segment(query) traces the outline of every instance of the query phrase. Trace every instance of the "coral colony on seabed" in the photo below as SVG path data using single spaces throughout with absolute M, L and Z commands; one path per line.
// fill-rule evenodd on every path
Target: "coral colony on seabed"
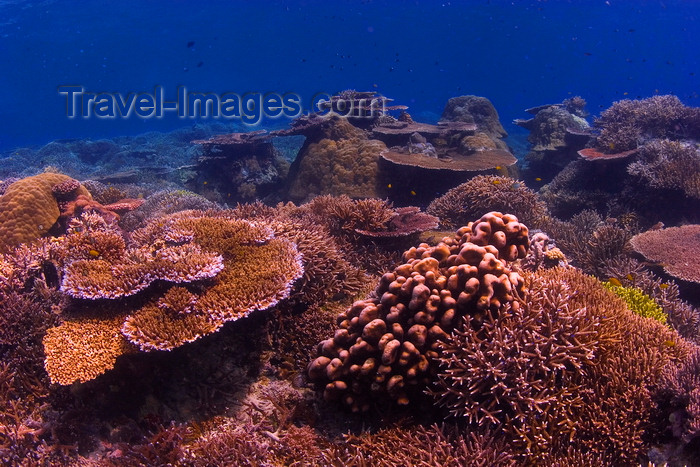
M 619 101 L 589 122 L 582 97 L 527 110 L 532 118 L 515 121 L 529 131 L 530 150 L 519 163 L 509 149 L 496 109 L 485 97 L 461 96 L 449 100 L 438 124 L 417 122 L 408 109 L 372 92 L 345 91 L 329 98 L 318 113 L 300 115 L 284 129 L 214 134 L 195 128 L 163 135 L 95 141 L 67 140 L 17 152 L 18 161 L 4 167 L 0 193 L 0 455 L 3 465 L 256 465 L 624 466 L 700 464 L 700 240 L 700 111 L 671 95 Z M 332 110 L 343 104 L 356 110 L 342 115 Z M 381 98 L 378 109 L 362 104 Z

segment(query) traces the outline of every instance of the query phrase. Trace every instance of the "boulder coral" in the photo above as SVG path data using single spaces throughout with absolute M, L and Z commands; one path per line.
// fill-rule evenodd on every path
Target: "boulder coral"
M 9 185 L 0 199 L 0 249 L 8 249 L 23 243 L 33 241 L 48 233 L 57 221 L 61 213 L 58 202 L 54 195 L 53 188 L 66 182 L 77 182 L 68 176 L 56 173 L 49 172 L 21 179 Z M 74 186 L 74 192 L 91 199 L 89 192 L 78 183 L 78 186 Z

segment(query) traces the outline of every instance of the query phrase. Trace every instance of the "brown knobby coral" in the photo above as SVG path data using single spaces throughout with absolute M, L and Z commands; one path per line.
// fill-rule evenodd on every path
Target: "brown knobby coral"
M 373 396 L 387 395 L 399 404 L 408 404 L 432 379 L 440 340 L 444 340 L 464 315 L 471 315 L 479 322 L 489 310 L 496 312 L 505 304 L 514 300 L 514 294 L 522 291 L 522 279 L 517 273 L 511 272 L 499 255 L 499 248 L 511 259 L 524 256 L 527 246 L 527 228 L 517 223 L 516 217 L 490 212 L 479 220 L 459 230 L 454 238 L 447 237 L 439 244 L 432 247 L 425 243 L 404 252 L 404 263 L 383 276 L 371 298 L 358 301 L 338 317 L 339 328 L 333 338 L 321 342 L 318 347 L 319 356 L 307 367 L 311 380 L 324 387 L 324 397 L 328 400 L 340 400 L 354 411 L 368 411 Z

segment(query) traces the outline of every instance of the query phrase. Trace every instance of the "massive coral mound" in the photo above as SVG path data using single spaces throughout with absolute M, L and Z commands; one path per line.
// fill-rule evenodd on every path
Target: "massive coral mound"
M 333 338 L 320 342 L 318 350 L 319 355 L 309 366 L 309 377 L 323 388 L 326 400 L 340 400 L 354 411 L 369 411 L 373 399 L 388 396 L 399 404 L 406 405 L 426 387 L 434 372 L 438 346 L 464 315 L 472 315 L 478 321 L 490 310 L 497 311 L 522 291 L 522 278 L 509 270 L 505 261 L 525 256 L 528 241 L 527 230 L 515 217 L 493 212 L 459 230 L 454 238 L 447 237 L 434 248 L 425 243 L 404 253 L 404 263 L 383 276 L 371 298 L 358 301 L 338 317 L 339 328 Z
M 305 143 L 290 170 L 290 176 L 288 196 L 295 201 L 307 201 L 317 195 L 347 195 L 354 198 L 369 197 L 382 197 L 385 193 L 385 188 L 378 183 L 378 161 L 380 152 L 386 149 L 385 144 L 378 140 L 368 139 L 364 132 L 355 127 L 345 119 L 330 120 L 331 128 L 320 138 Z M 332 134 L 338 136 L 333 139 Z
M 67 181 L 75 181 L 70 176 L 48 172 L 19 180 L 9 185 L 0 199 L 0 249 L 7 249 L 23 243 L 33 241 L 48 233 L 59 218 L 61 210 L 52 190 L 54 186 L 59 185 Z M 78 183 L 76 189 L 79 194 L 90 198 L 89 192 Z
M 490 175 L 479 175 L 449 191 L 431 202 L 426 211 L 430 214 L 437 216 L 443 228 L 454 228 L 467 223 L 483 212 L 492 210 L 511 213 L 527 225 L 537 228 L 548 215 L 547 207 L 539 198 L 535 192 L 526 186 L 524 182 L 507 177 Z

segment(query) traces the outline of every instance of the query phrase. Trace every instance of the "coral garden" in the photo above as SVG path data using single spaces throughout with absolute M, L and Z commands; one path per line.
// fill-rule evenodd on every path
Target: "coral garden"
M 0 460 L 3 465 L 129 466 L 296 465 L 577 466 L 700 465 L 700 290 L 699 281 L 700 111 L 669 95 L 617 102 L 589 124 L 582 97 L 527 110 L 533 118 L 515 122 L 529 131 L 530 150 L 519 160 L 510 152 L 496 109 L 482 96 L 450 98 L 438 124 L 417 123 L 402 106 L 372 92 L 343 91 L 326 104 L 334 109 L 344 100 L 355 104 L 352 115 L 303 115 L 286 128 L 268 133 L 197 128 L 172 134 L 91 142 L 72 140 L 14 152 L 4 165 L 0 193 Z M 382 98 L 383 112 L 363 105 Z

